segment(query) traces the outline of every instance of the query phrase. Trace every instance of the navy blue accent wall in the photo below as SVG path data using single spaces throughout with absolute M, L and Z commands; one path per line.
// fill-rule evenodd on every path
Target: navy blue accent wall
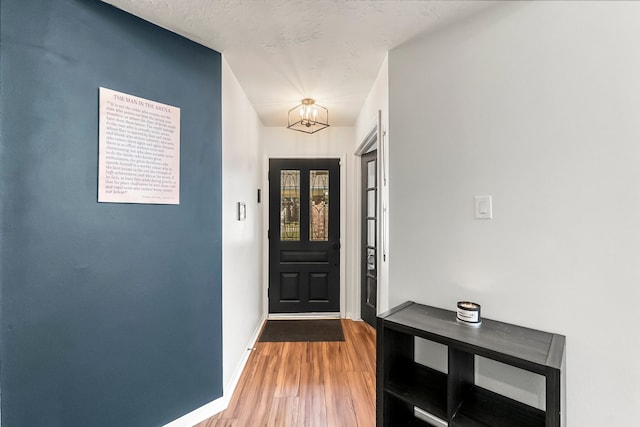
M 0 209 L 0 376 L 2 427 L 41 426 L 158 426 L 222 396 L 221 214 L 221 55 L 96 0 L 1 0 Z M 98 86 L 105 87 L 181 108 L 181 205 L 97 204 L 98 126 Z

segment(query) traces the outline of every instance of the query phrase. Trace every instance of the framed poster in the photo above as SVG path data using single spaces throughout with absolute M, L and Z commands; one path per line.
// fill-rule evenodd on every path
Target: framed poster
M 180 196 L 180 108 L 100 87 L 99 92 L 99 155 L 98 202 L 157 204 L 179 204 Z

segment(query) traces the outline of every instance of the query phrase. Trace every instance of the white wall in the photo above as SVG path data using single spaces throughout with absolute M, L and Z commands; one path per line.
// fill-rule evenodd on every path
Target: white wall
M 358 116 L 355 126 L 356 138 L 354 142 L 354 151 L 359 147 L 377 121 L 378 111 L 381 111 L 382 130 L 386 134 L 383 145 L 381 142 L 383 137 L 378 138 L 378 160 L 381 161 L 380 168 L 384 164 L 387 179 L 385 184 L 384 179 L 379 176 L 379 208 L 378 253 L 378 313 L 384 312 L 389 308 L 388 293 L 388 263 L 389 255 L 388 247 L 389 235 L 388 222 L 390 210 L 389 205 L 388 169 L 389 165 L 388 159 L 390 135 L 389 130 L 389 80 L 388 55 L 381 66 L 376 79 Z M 361 276 L 358 264 L 354 269 L 357 273 L 355 281 L 360 284 Z M 357 179 L 356 188 L 361 188 L 361 179 Z M 360 241 L 359 227 L 356 241 Z M 358 287 L 358 298 L 361 296 Z M 354 261 L 359 264 L 359 258 Z M 384 153 L 381 151 L 384 145 Z M 358 173 L 357 178 L 361 178 Z
M 377 114 L 378 110 L 382 110 L 382 121 L 385 128 L 387 127 L 389 115 L 389 88 L 388 81 L 389 77 L 388 54 L 384 60 L 379 70 L 375 81 L 360 111 L 355 124 L 356 140 L 354 150 L 358 147 L 371 129 L 377 119 Z
M 247 348 L 263 318 L 262 257 L 262 242 L 264 235 L 262 225 L 262 204 L 257 204 L 257 190 L 262 184 L 262 167 L 260 141 L 262 125 L 256 113 L 223 56 L 222 67 L 222 104 L 223 206 L 223 377 L 226 397 L 241 368 L 241 364 L 247 355 Z M 245 202 L 247 206 L 247 219 L 241 222 L 237 218 L 237 202 Z
M 342 290 L 342 312 L 347 317 L 354 317 L 357 308 L 355 292 L 357 288 L 352 279 L 356 244 L 354 240 L 354 221 L 353 217 L 356 211 L 357 193 L 353 193 L 354 173 L 359 171 L 356 166 L 353 146 L 354 136 L 354 131 L 352 127 L 330 127 L 314 134 L 308 134 L 284 128 L 270 127 L 264 127 L 261 140 L 264 170 L 262 175 L 263 181 L 264 195 L 268 194 L 268 158 L 343 158 L 345 163 L 341 168 L 342 173 L 341 177 L 342 201 L 341 211 L 343 226 L 341 230 L 341 250 L 343 274 L 341 286 Z M 263 241 L 264 261 L 264 270 L 263 278 L 265 285 L 268 281 L 268 241 Z M 266 230 L 268 226 L 268 198 L 264 198 L 263 224 Z
M 390 157 L 390 201 L 394 209 L 391 218 L 390 305 L 412 300 L 453 310 L 457 300 L 468 299 L 482 303 L 483 316 L 562 334 L 567 336 L 567 420 L 570 427 L 638 425 L 637 409 L 640 405 L 640 336 L 636 304 L 640 297 L 640 3 L 626 2 L 518 2 L 506 4 L 394 50 L 389 53 L 390 127 L 393 134 Z M 473 195 L 493 195 L 494 220 L 473 219 Z

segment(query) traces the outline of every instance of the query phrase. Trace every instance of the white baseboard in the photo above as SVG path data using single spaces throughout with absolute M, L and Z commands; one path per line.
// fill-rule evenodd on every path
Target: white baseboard
M 253 350 L 263 326 L 265 318 L 263 317 L 259 322 L 248 344 L 247 348 L 244 352 L 242 357 L 237 366 L 229 382 L 223 391 L 223 396 L 198 408 L 171 422 L 162 427 L 191 427 L 225 410 L 228 406 L 250 355 Z
M 229 399 L 227 396 L 223 395 L 224 396 L 206 404 L 187 414 L 163 426 L 165 427 L 191 427 L 226 409 Z

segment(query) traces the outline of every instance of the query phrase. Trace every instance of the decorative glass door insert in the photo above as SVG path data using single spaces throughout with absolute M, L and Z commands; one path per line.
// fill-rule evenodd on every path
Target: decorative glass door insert
M 282 170 L 280 173 L 280 230 L 280 239 L 284 241 L 300 241 L 300 170 Z
M 329 227 L 329 172 L 326 170 L 310 170 L 310 177 L 310 240 L 315 241 L 328 241 Z

